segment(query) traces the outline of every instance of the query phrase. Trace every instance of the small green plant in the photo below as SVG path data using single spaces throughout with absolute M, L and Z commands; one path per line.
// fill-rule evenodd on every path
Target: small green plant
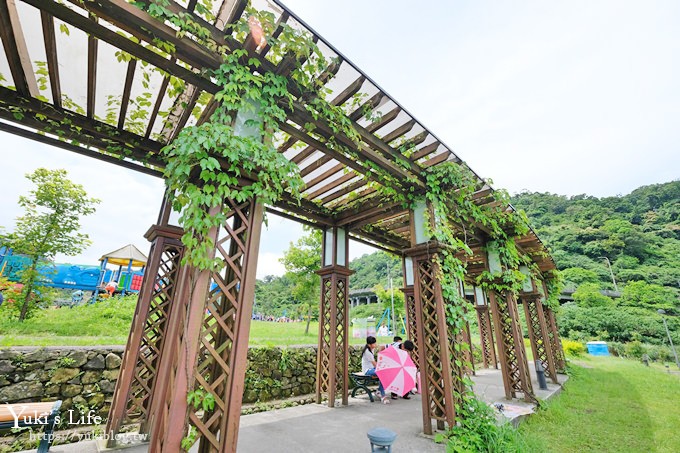
M 581 342 L 569 340 L 562 340 L 562 344 L 565 354 L 572 357 L 576 357 L 580 356 L 586 352 L 586 348 Z
M 509 424 L 498 425 L 494 411 L 490 406 L 474 397 L 467 397 L 457 416 L 458 424 L 451 429 L 445 434 L 440 434 L 435 437 L 436 442 L 447 441 L 447 452 L 456 453 L 483 452 L 495 453 L 518 452 L 527 450 L 523 440 L 514 428 Z
M 290 358 L 291 354 L 290 350 L 286 348 L 285 348 L 281 350 L 281 356 L 279 366 L 280 372 L 284 372 L 289 368 L 291 360 Z
M 188 451 L 192 447 L 196 441 L 198 434 L 197 430 L 194 426 L 190 425 L 186 436 L 182 439 L 181 443 L 181 447 L 184 451 Z
M 57 368 L 64 368 L 73 366 L 76 362 L 73 358 L 67 357 L 61 357 L 57 362 Z

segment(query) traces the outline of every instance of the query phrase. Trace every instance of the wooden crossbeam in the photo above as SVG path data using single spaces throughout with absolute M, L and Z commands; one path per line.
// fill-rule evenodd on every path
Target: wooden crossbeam
M 391 132 L 387 134 L 383 137 L 383 141 L 388 144 L 393 141 L 401 137 L 407 133 L 417 124 L 415 120 L 411 119 L 402 125 L 398 127 Z
M 433 153 L 436 152 L 440 145 L 440 142 L 437 141 L 425 146 L 414 153 L 410 158 L 412 161 L 416 161 Z
M 334 159 L 328 155 L 323 155 L 314 162 L 306 166 L 305 168 L 301 169 L 300 174 L 303 178 L 307 176 L 317 170 L 324 165 Z
M 291 158 L 291 161 L 299 165 L 300 164 L 309 157 L 317 151 L 314 147 L 310 146 L 307 146 L 299 153 Z M 300 140 L 294 139 L 298 142 Z
M 367 184 L 367 181 L 362 178 L 358 180 L 351 183 L 337 191 L 327 196 L 322 199 L 322 204 L 326 205 L 332 201 L 337 199 L 351 192 L 359 189 Z M 337 180 L 342 180 L 343 183 L 352 179 L 357 175 L 347 174 Z
M 99 150 L 95 150 L 76 145 L 70 142 L 48 136 L 43 133 L 36 132 L 21 128 L 2 122 L 0 122 L 0 130 L 15 135 L 45 144 L 73 152 L 84 156 L 93 158 L 122 167 L 159 178 L 163 176 L 161 171 L 153 168 L 105 154 L 102 154 Z
M 87 78 L 87 90 L 86 110 L 88 118 L 93 118 L 95 114 L 96 84 L 97 78 L 97 67 L 98 45 L 98 41 L 94 35 L 89 34 L 87 39 L 88 41 Z M 98 21 L 97 17 L 90 14 L 89 18 L 91 22 L 96 24 Z
M 0 0 L 0 35 L 13 79 L 14 85 L 19 93 L 24 96 L 36 97 L 40 95 L 30 58 L 16 8 L 15 0 Z
M 132 133 L 122 130 L 103 122 L 95 120 L 68 110 L 61 110 L 46 102 L 33 98 L 26 98 L 9 89 L 0 86 L 0 103 L 44 116 L 51 120 L 62 123 L 66 120 L 72 125 L 79 128 L 106 143 L 106 142 L 119 143 L 130 156 L 153 156 L 158 154 L 162 146 L 160 143 L 144 138 Z M 102 144 L 99 148 L 106 150 L 106 145 Z M 46 123 L 42 128 L 49 127 Z
M 357 121 L 363 117 L 367 111 L 371 111 L 387 96 L 380 91 L 373 96 L 350 114 L 349 117 L 351 121 Z
M 343 164 L 339 164 L 332 167 L 324 172 L 320 175 L 314 178 L 305 184 L 305 189 L 309 189 L 322 182 L 326 180 L 330 177 L 340 172 L 345 168 Z
M 168 60 L 162 56 L 117 33 L 62 5 L 51 1 L 37 0 L 21 0 L 41 10 L 48 12 L 57 18 L 80 29 L 88 34 L 153 65 L 191 84 L 197 85 L 204 90 L 214 94 L 220 89 L 217 85 L 197 74 Z M 132 5 L 124 3 L 133 10 L 142 11 Z M 112 3 L 119 3 L 119 0 L 108 0 Z M 158 20 L 151 20 L 158 25 Z M 94 5 L 88 3 L 90 9 Z
M 330 102 L 331 105 L 337 106 L 343 104 L 361 89 L 361 87 L 366 79 L 366 76 L 361 76 L 351 84 Z
M 158 95 L 150 116 L 146 131 L 145 132 L 145 138 L 149 138 L 154 126 L 156 118 L 160 110 L 169 82 L 170 78 L 167 76 L 162 80 Z
M 62 104 L 62 97 L 59 73 L 58 60 L 54 23 L 53 16 L 41 10 L 41 21 L 46 55 L 51 92 L 52 92 L 53 103 L 57 108 L 61 108 Z
M 354 173 L 347 173 L 327 184 L 308 194 L 306 198 L 313 200 L 320 196 L 353 179 L 358 176 Z M 325 203 L 326 201 L 324 198 L 321 203 Z
M 401 112 L 401 107 L 396 107 L 389 112 L 381 116 L 380 119 L 366 126 L 366 131 L 373 132 L 381 128 L 395 119 Z
M 136 64 L 137 60 L 132 58 L 128 63 L 124 88 L 122 97 L 118 123 L 118 128 L 123 130 L 124 126 L 126 117 L 129 104 L 130 97 L 132 85 L 134 78 Z

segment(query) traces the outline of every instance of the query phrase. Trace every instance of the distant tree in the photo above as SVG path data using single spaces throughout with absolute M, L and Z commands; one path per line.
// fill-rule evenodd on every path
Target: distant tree
M 584 308 L 605 307 L 613 306 L 614 304 L 612 299 L 600 293 L 600 288 L 597 284 L 589 283 L 584 283 L 577 288 L 573 295 L 574 300 L 577 305 Z
M 680 305 L 676 291 L 670 288 L 666 288 L 662 286 L 641 281 L 633 281 L 627 283 L 622 292 L 621 298 L 618 301 L 619 305 L 650 309 L 654 311 L 662 309 L 672 313 L 679 311 Z
M 578 267 L 573 267 L 562 270 L 562 275 L 565 281 L 568 286 L 578 287 L 580 285 L 584 283 L 598 283 L 600 279 L 597 273 L 591 270 L 586 269 Z
M 29 265 L 22 275 L 21 280 L 24 285 L 21 297 L 21 309 L 18 316 L 20 322 L 29 315 L 31 304 L 35 303 L 36 289 L 39 285 L 39 266 L 54 259 L 57 254 L 72 256 L 78 254 L 90 244 L 87 234 L 79 233 L 81 218 L 95 212 L 95 206 L 100 200 L 88 197 L 83 187 L 71 181 L 66 171 L 61 169 L 53 170 L 40 168 L 25 177 L 37 186 L 26 196 L 20 196 L 18 204 L 25 209 L 25 214 L 17 218 L 15 230 L 3 238 L 3 243 L 13 249 L 14 253 L 23 254 L 29 258 Z
M 395 323 L 397 326 L 399 321 L 404 316 L 405 310 L 405 299 L 404 294 L 399 288 L 385 289 L 381 284 L 377 284 L 373 289 L 382 305 L 384 310 L 389 308 L 391 311 L 392 303 L 392 297 L 394 301 L 394 317 Z M 396 325 L 392 326 L 392 328 L 396 333 L 397 330 Z
M 285 276 L 293 283 L 292 293 L 298 303 L 307 307 L 307 320 L 305 334 L 309 334 L 309 328 L 314 308 L 319 306 L 320 276 L 316 273 L 320 268 L 321 264 L 322 240 L 322 231 L 314 229 L 308 229 L 308 234 L 299 239 L 295 244 L 291 242 L 281 261 L 287 272 Z

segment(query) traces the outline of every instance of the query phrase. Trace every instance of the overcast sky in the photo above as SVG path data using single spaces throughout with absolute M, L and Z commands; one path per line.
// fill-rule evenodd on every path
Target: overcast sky
M 483 177 L 493 178 L 494 186 L 514 193 L 524 190 L 573 195 L 583 193 L 599 196 L 623 195 L 641 185 L 665 182 L 680 178 L 680 1 L 524 1 L 502 2 L 478 1 L 375 1 L 286 0 L 287 5 L 405 107 Z M 142 235 L 155 220 L 162 193 L 161 180 L 12 136 L 0 132 L 0 225 L 10 230 L 19 211 L 15 201 L 30 189 L 23 175 L 39 167 L 67 169 L 74 181 L 84 185 L 88 193 L 103 200 L 96 215 L 83 220 L 83 228 L 95 243 L 80 256 L 73 258 L 58 257 L 63 262 L 96 264 L 100 255 L 132 242 L 146 253 L 149 248 Z M 278 257 L 301 232 L 301 227 L 271 215 L 268 229 L 264 231 L 257 276 L 283 273 Z M 351 257 L 372 251 L 367 247 L 352 244 Z

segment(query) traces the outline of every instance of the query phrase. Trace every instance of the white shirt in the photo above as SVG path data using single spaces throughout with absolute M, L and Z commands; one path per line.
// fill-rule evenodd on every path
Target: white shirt
M 362 356 L 362 373 L 364 373 L 368 370 L 374 367 L 373 363 L 375 360 L 373 353 L 370 348 L 367 348 L 364 352 Z

